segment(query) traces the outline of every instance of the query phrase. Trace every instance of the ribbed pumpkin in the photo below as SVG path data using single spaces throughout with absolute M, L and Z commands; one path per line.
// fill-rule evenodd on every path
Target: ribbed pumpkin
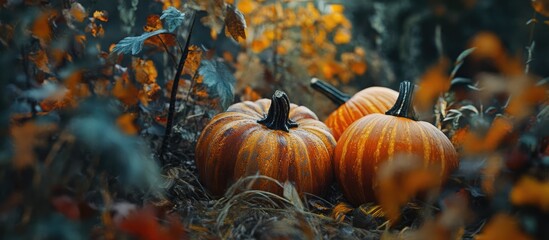
M 362 90 L 351 97 L 340 91 L 331 85 L 319 79 L 313 78 L 311 81 L 311 86 L 332 100 L 335 104 L 339 105 L 338 109 L 331 113 L 324 122 L 330 128 L 335 139 L 338 140 L 347 127 L 360 118 L 369 114 L 376 113 L 384 113 L 391 108 L 398 96 L 397 92 L 391 89 L 383 87 L 370 87 Z
M 200 178 L 204 185 L 215 195 L 220 195 L 231 183 L 244 176 L 252 175 L 257 173 L 268 176 L 283 182 L 287 180 L 293 182 L 300 193 L 306 192 L 316 194 L 321 194 L 333 180 L 332 157 L 336 142 L 326 125 L 320 121 L 312 111 L 305 107 L 291 104 L 286 94 L 281 91 L 276 91 L 271 99 L 261 99 L 254 102 L 248 101 L 235 104 L 229 107 L 226 112 L 217 115 L 209 122 L 200 135 L 195 151 L 195 156 Z M 259 180 L 253 188 L 281 194 L 283 190 L 271 182 Z
M 414 85 L 408 81 L 400 83 L 399 95 L 395 105 L 385 114 L 370 114 L 360 119 L 347 128 L 337 143 L 334 158 L 335 174 L 347 199 L 356 205 L 376 200 L 376 176 L 378 168 L 382 163 L 389 161 L 396 156 L 410 154 L 418 157 L 424 162 L 424 166 L 430 166 L 439 165 L 443 179 L 453 170 L 457 168 L 459 163 L 457 153 L 449 139 L 439 130 L 430 123 L 422 121 L 415 121 L 413 107 L 411 106 L 413 89 Z

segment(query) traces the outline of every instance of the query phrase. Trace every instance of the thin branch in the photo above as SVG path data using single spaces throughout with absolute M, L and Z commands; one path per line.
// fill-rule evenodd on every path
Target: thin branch
M 161 160 L 161 164 L 165 164 L 165 152 L 167 148 L 168 141 L 170 138 L 173 125 L 173 121 L 175 110 L 175 105 L 179 81 L 183 71 L 186 59 L 188 55 L 191 35 L 192 35 L 192 31 L 195 24 L 195 12 L 192 12 L 191 22 L 190 25 L 185 44 L 177 69 L 173 82 L 168 113 L 167 122 L 165 132 L 162 143 L 159 155 Z

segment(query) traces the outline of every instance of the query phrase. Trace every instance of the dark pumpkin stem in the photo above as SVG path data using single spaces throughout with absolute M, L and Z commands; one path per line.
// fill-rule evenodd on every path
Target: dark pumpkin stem
M 399 90 L 399 94 L 395 104 L 392 108 L 388 110 L 385 114 L 399 117 L 403 117 L 408 118 L 413 120 L 417 120 L 415 114 L 412 103 L 412 99 L 414 88 L 414 84 L 408 81 L 404 81 L 400 83 Z
M 326 82 L 316 78 L 312 78 L 310 84 L 312 88 L 318 91 L 327 97 L 338 106 L 342 105 L 346 102 L 351 98 L 350 96 L 340 91 L 330 84 Z
M 290 102 L 288 97 L 286 93 L 282 91 L 276 90 L 272 97 L 272 101 L 270 106 L 266 117 L 256 122 L 264 125 L 268 128 L 274 130 L 282 130 L 288 132 L 290 128 L 296 127 L 299 125 L 289 118 L 290 106 Z

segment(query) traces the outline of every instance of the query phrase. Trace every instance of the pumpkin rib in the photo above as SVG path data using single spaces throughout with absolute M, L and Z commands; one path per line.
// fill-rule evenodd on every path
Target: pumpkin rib
M 278 129 L 272 129 L 262 124 L 259 120 L 268 118 L 272 100 L 264 99 L 255 102 L 239 103 L 232 105 L 227 112 L 219 114 L 210 121 L 202 132 L 196 147 L 196 160 L 200 178 L 206 188 L 210 190 L 214 196 L 222 194 L 225 189 L 238 178 L 259 173 L 273 178 L 282 182 L 289 180 L 295 183 L 299 193 L 306 191 L 315 194 L 320 194 L 329 184 L 333 176 L 332 154 L 336 143 L 327 126 L 318 120 L 317 116 L 307 108 L 290 103 L 285 93 L 277 92 L 272 98 L 278 97 L 274 104 L 283 104 L 273 109 L 275 117 L 271 117 L 268 125 Z M 252 187 L 282 195 L 282 189 L 272 182 L 265 180 L 258 180 Z M 291 128 L 278 130 L 283 120 Z
M 404 156 L 409 155 L 420 157 L 423 161 L 423 167 L 429 167 L 438 164 L 441 168 L 440 175 L 444 178 L 459 165 L 457 154 L 451 143 L 442 132 L 432 125 L 426 122 L 416 121 L 409 118 L 414 117 L 413 109 L 411 105 L 413 86 L 408 82 L 403 82 L 401 86 L 401 90 L 398 98 L 391 110 L 384 114 L 373 113 L 361 118 L 349 126 L 343 133 L 337 143 L 334 156 L 334 163 L 335 175 L 346 197 L 351 203 L 358 204 L 376 200 L 379 186 L 377 175 L 379 167 Z

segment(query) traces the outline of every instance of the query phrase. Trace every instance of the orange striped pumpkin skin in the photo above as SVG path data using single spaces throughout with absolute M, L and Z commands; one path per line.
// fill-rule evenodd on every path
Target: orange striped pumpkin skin
M 231 105 L 226 112 L 216 115 L 202 131 L 196 147 L 195 156 L 200 179 L 206 187 L 215 195 L 221 195 L 228 186 L 239 178 L 257 173 L 268 176 L 283 182 L 287 180 L 293 182 L 300 193 L 306 192 L 316 194 L 321 194 L 333 180 L 333 172 L 332 157 L 336 142 L 326 125 L 320 121 L 314 113 L 306 107 L 289 104 L 289 118 L 297 123 L 297 127 L 290 128 L 288 132 L 281 130 L 273 130 L 257 121 L 267 116 L 272 101 L 268 99 L 261 99 L 255 102 L 247 101 Z M 259 179 L 254 188 L 282 194 L 282 189 L 271 182 Z
M 356 94 L 346 102 L 328 116 L 328 117 L 324 122 L 330 129 L 335 139 L 338 140 L 342 133 L 355 121 L 369 114 L 376 113 L 384 113 L 392 107 L 398 96 L 398 92 L 388 88 L 382 87 L 371 87 L 362 90 Z
M 458 167 L 458 156 L 453 146 L 446 136 L 430 123 L 380 114 L 371 114 L 353 123 L 343 134 L 337 144 L 334 157 L 335 173 L 344 193 L 348 200 L 355 204 L 375 201 L 376 176 L 378 167 L 383 163 L 390 160 L 395 156 L 403 154 L 411 154 L 419 156 L 427 166 L 437 165 L 441 167 L 441 174 L 445 176 Z
M 377 175 L 378 169 L 382 164 L 400 156 L 410 155 L 417 157 L 423 161 L 425 167 L 436 166 L 440 168 L 441 179 L 445 179 L 450 173 L 458 167 L 459 162 L 457 153 L 451 142 L 439 129 L 427 122 L 415 120 L 411 101 L 414 85 L 409 82 L 402 82 L 399 92 L 399 96 L 393 107 L 384 114 L 370 114 L 356 121 L 347 128 L 338 141 L 334 156 L 334 172 L 346 198 L 351 202 L 358 205 L 363 203 L 376 201 Z

